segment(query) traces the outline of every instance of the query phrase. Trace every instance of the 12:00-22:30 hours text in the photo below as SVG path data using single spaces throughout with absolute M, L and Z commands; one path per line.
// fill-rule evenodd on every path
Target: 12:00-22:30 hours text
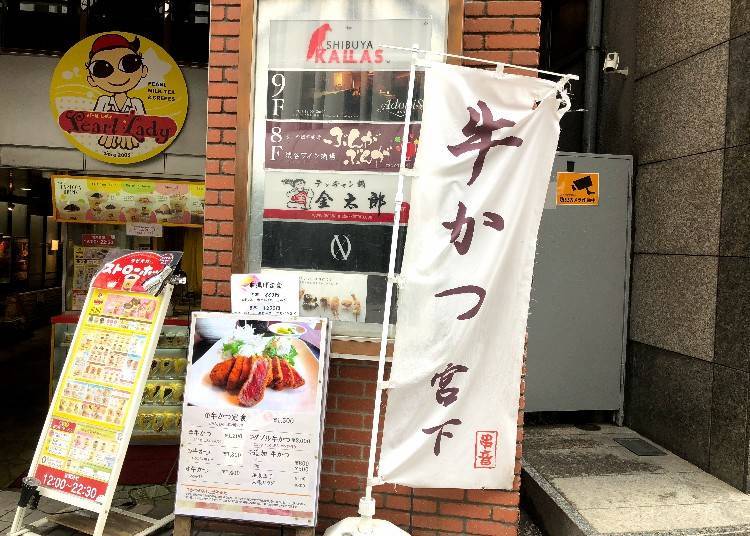
M 46 487 L 55 489 L 91 500 L 96 500 L 99 495 L 99 491 L 96 486 L 88 485 L 51 474 L 45 474 L 41 480 L 43 486 Z

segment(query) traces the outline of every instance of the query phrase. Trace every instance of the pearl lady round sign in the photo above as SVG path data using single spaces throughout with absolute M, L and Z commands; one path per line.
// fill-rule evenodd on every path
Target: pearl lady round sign
M 60 60 L 53 74 L 50 91 L 50 104 L 55 119 L 71 144 L 90 157 L 113 164 L 131 164 L 149 159 L 167 148 L 178 135 L 184 123 L 188 105 L 188 93 L 182 73 L 177 65 L 164 49 L 145 37 L 124 32 L 107 32 L 90 36 L 70 48 Z

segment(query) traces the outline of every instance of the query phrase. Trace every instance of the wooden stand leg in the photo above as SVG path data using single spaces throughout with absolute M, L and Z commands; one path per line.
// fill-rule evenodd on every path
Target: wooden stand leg
M 192 517 L 189 516 L 177 515 L 174 521 L 174 529 L 173 536 L 192 536 Z

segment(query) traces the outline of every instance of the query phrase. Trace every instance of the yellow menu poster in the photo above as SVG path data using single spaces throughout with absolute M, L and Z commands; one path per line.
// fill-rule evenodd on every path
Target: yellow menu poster
M 92 288 L 80 320 L 51 408 L 51 423 L 44 438 L 40 457 L 34 475 L 44 486 L 99 503 L 103 502 L 124 438 L 123 432 L 133 412 L 137 412 L 140 401 L 138 389 L 142 375 L 148 374 L 147 361 L 151 341 L 160 331 L 159 313 L 162 297 L 148 294 Z

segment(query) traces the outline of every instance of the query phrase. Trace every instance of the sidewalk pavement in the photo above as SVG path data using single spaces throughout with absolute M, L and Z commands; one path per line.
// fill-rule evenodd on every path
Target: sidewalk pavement
M 661 455 L 636 454 L 618 442 L 655 445 L 629 428 L 606 425 L 590 428 L 558 425 L 526 427 L 525 432 L 522 491 L 553 536 L 564 535 L 592 536 L 597 535 L 637 536 L 694 535 L 701 534 L 750 535 L 750 495 L 743 493 L 661 447 Z
M 135 512 L 157 518 L 167 515 L 173 511 L 174 499 L 174 486 L 125 487 L 120 486 L 116 494 L 115 504 L 122 504 L 133 499 L 137 500 L 137 505 L 131 508 Z M 18 491 L 0 491 L 0 535 L 7 534 L 14 516 L 19 496 Z M 26 517 L 27 522 L 33 522 L 45 516 L 45 512 L 70 511 L 70 506 L 52 500 L 42 499 L 39 506 L 40 510 L 31 512 Z M 522 511 L 519 535 L 524 536 L 543 536 L 547 535 Z M 49 536 L 72 536 L 81 534 L 61 526 L 48 531 Z M 198 531 L 195 536 L 231 536 L 231 533 L 220 533 L 205 531 Z M 173 530 L 171 524 L 155 535 L 160 536 L 171 535 Z

